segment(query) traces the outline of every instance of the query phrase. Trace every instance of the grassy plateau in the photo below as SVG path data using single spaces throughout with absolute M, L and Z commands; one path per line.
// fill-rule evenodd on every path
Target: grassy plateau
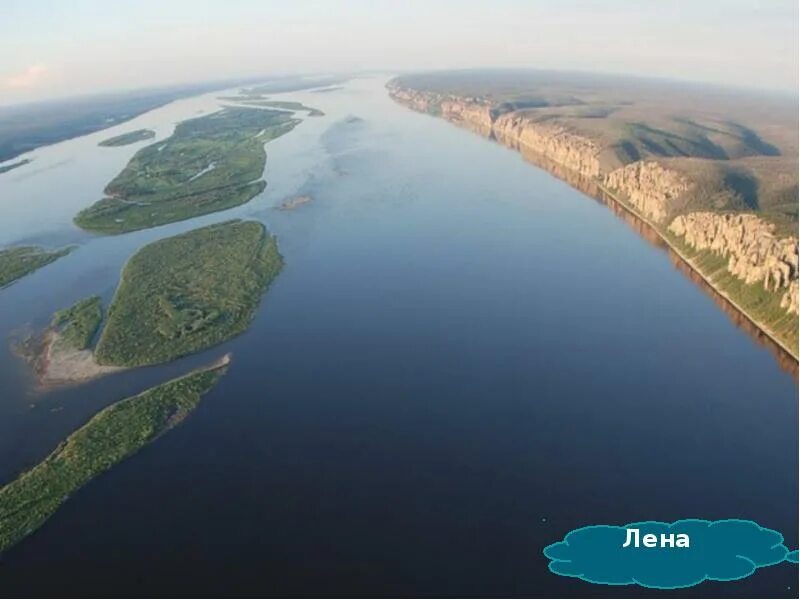
M 35 246 L 20 246 L 0 250 L 0 289 L 69 253 L 74 248 L 70 247 L 55 250 L 49 250 Z
M 124 267 L 120 284 L 108 312 L 107 322 L 96 348 L 95 357 L 99 364 L 131 367 L 165 362 L 213 346 L 242 332 L 247 328 L 266 288 L 281 270 L 283 262 L 274 237 L 268 235 L 263 225 L 253 221 L 229 221 L 154 242 L 138 251 Z
M 139 129 L 134 131 L 128 132 L 99 142 L 98 146 L 111 147 L 123 146 L 150 139 L 155 138 L 155 132 L 148 129 Z
M 83 229 L 109 234 L 116 234 L 153 227 L 227 209 L 245 203 L 264 190 L 266 183 L 261 179 L 266 161 L 265 143 L 292 130 L 299 121 L 286 112 L 252 108 L 230 107 L 211 114 L 179 123 L 172 137 L 140 149 L 123 170 L 105 188 L 106 197 L 78 214 L 74 222 Z
M 0 489 L 0 553 L 6 550 L 39 528 L 68 498 L 93 479 L 128 457 L 183 420 L 198 404 L 202 395 L 212 388 L 224 371 L 226 362 L 162 384 L 133 397 L 122 400 L 99 412 L 64 441 L 43 461 Z

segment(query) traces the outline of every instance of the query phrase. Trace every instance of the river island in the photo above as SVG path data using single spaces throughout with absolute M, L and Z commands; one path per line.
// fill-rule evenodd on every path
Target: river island
M 179 123 L 172 136 L 138 151 L 123 170 L 105 188 L 106 197 L 80 212 L 74 222 L 83 229 L 106 234 L 118 234 L 153 227 L 223 210 L 246 203 L 264 190 L 266 183 L 262 178 L 266 160 L 265 143 L 291 131 L 299 122 L 286 112 L 255 108 L 228 107 L 214 113 Z
M 211 389 L 222 375 L 231 359 L 227 355 L 212 365 L 159 385 L 137 395 L 120 401 L 102 410 L 60 444 L 47 458 L 0 489 L 0 554 L 42 526 L 49 517 L 80 488 L 179 424 L 197 407 L 202 396 Z
M 116 147 L 129 145 L 138 142 L 154 138 L 156 135 L 154 131 L 147 129 L 139 129 L 106 139 L 98 143 L 99 146 L 106 147 Z
M 0 289 L 70 253 L 75 247 L 70 247 L 54 250 L 50 250 L 37 246 L 17 246 L 0 250 Z

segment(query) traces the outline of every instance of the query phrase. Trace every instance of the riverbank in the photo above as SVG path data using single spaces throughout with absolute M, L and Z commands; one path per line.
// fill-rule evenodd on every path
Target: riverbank
M 782 341 L 770 328 L 751 317 L 743 307 L 723 289 L 716 285 L 714 281 L 702 271 L 680 245 L 675 243 L 655 224 L 618 196 L 598 183 L 598 188 L 628 213 L 651 228 L 664 244 L 671 250 L 704 282 L 718 295 L 725 299 L 743 317 L 759 330 L 766 337 L 780 348 L 797 362 L 799 354 Z
M 13 351 L 30 365 L 35 377 L 37 391 L 49 391 L 57 388 L 81 384 L 110 373 L 122 371 L 124 367 L 101 365 L 97 362 L 91 349 L 77 349 L 61 342 L 62 337 L 55 327 L 50 327 L 40 334 L 31 335 L 20 342 L 12 344 Z
M 767 289 L 773 274 L 765 263 L 753 265 L 746 281 L 749 285 L 764 278 L 764 291 L 759 291 L 751 304 L 762 306 L 764 298 L 787 309 L 771 316 L 771 320 L 784 324 L 783 331 L 779 334 L 769 323 L 748 311 L 741 300 L 727 290 L 697 263 L 702 251 L 693 249 L 686 243 L 671 234 L 666 223 L 659 223 L 666 218 L 668 202 L 692 187 L 692 183 L 652 163 L 633 163 L 612 173 L 613 177 L 604 176 L 599 163 L 592 159 L 596 150 L 590 140 L 561 130 L 530 129 L 514 120 L 514 127 L 507 127 L 511 114 L 496 113 L 489 104 L 477 98 L 462 98 L 425 92 L 389 84 L 390 97 L 398 103 L 414 110 L 442 118 L 517 151 L 527 160 L 544 169 L 583 193 L 598 198 L 602 194 L 651 229 L 663 244 L 673 252 L 712 290 L 727 302 L 797 365 L 798 357 L 796 327 L 791 326 L 795 319 L 796 309 L 791 301 L 791 293 L 797 283 L 785 282 L 785 286 L 775 286 L 773 299 Z M 609 180 L 624 184 L 632 196 L 628 202 L 619 191 L 610 189 Z M 727 248 L 717 249 L 714 254 L 727 258 Z M 759 285 L 747 286 L 758 291 Z M 756 277 L 750 277 L 754 270 Z

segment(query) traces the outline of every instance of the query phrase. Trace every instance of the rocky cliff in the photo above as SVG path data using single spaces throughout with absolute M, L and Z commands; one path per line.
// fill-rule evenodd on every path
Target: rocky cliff
M 638 213 L 659 227 L 669 225 L 668 230 L 695 249 L 708 250 L 728 259 L 727 268 L 736 277 L 751 285 L 759 284 L 771 292 L 782 294 L 780 305 L 788 314 L 798 314 L 798 242 L 796 237 L 778 238 L 772 225 L 752 214 L 724 214 L 709 212 L 695 212 L 675 217 L 685 197 L 700 188 L 688 173 L 683 173 L 654 160 L 640 160 L 615 168 L 604 169 L 601 157 L 606 149 L 600 140 L 586 136 L 556 121 L 536 118 L 529 111 L 497 106 L 482 98 L 463 97 L 409 89 L 390 84 L 389 93 L 395 100 L 413 109 L 436 115 L 497 140 L 529 157 L 533 154 L 542 157 L 534 162 L 564 167 L 602 186 L 623 199 Z
M 747 284 L 761 284 L 766 291 L 782 293 L 780 306 L 792 314 L 798 314 L 798 240 L 792 237 L 779 239 L 774 235 L 774 226 L 752 214 L 721 214 L 709 212 L 696 212 L 676 217 L 668 227 L 670 232 L 683 239 L 690 246 L 698 250 L 706 250 L 728 259 L 727 270 Z
M 664 221 L 675 201 L 691 189 L 693 184 L 685 177 L 676 171 L 665 168 L 655 161 L 637 161 L 610 172 L 604 178 L 604 184 L 607 188 L 623 193 L 627 201 L 635 207 L 641 214 L 657 223 Z
M 501 115 L 495 120 L 492 126 L 495 137 L 504 144 L 514 147 L 523 146 L 579 173 L 586 176 L 596 177 L 600 175 L 600 162 L 598 157 L 601 149 L 593 140 L 576 134 L 559 124 L 544 122 L 537 122 L 513 112 Z
M 439 115 L 446 119 L 495 138 L 502 143 L 515 149 L 535 152 L 547 159 L 589 177 L 598 178 L 606 187 L 619 192 L 643 215 L 658 222 L 666 218 L 673 201 L 691 188 L 691 183 L 678 172 L 668 169 L 654 161 L 640 161 L 606 172 L 602 169 L 600 157 L 605 148 L 598 141 L 574 131 L 558 122 L 534 119 L 521 110 L 505 112 L 480 99 L 451 96 L 390 87 L 390 93 L 394 99 L 416 110 Z

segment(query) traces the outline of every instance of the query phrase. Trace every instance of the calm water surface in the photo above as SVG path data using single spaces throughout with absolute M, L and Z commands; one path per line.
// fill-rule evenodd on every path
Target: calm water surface
M 673 267 L 665 253 L 646 243 L 608 210 L 508 150 L 438 119 L 411 112 L 387 99 L 382 78 L 354 80 L 335 92 L 280 94 L 326 111 L 326 117 L 308 118 L 292 133 L 267 144 L 266 192 L 245 206 L 190 221 L 115 237 L 87 235 L 70 224 L 75 212 L 101 198 L 103 188 L 141 145 L 99 149 L 97 142 L 118 133 L 149 126 L 163 139 L 183 119 L 216 109 L 219 93 L 179 101 L 108 130 L 36 151 L 32 163 L 0 177 L 0 243 L 79 244 L 79 250 L 0 292 L 0 335 L 3 339 L 46 324 L 52 312 L 90 294 L 113 295 L 122 264 L 136 249 L 156 239 L 234 217 L 261 219 L 277 237 L 287 265 L 265 297 L 251 329 L 233 341 L 175 363 L 116 374 L 78 387 L 38 393 L 26 366 L 0 345 L 0 482 L 37 462 L 100 408 L 232 351 L 235 360 L 228 373 L 185 423 L 74 495 L 44 527 L 6 554 L 0 567 L 0 591 L 11 594 L 200 594 L 535 596 L 658 596 L 641 589 L 597 587 L 549 574 L 541 548 L 585 524 L 688 518 L 747 518 L 783 532 L 790 549 L 798 546 L 797 384 L 770 353 L 733 325 L 708 296 Z M 734 584 L 705 583 L 684 596 L 796 596 L 797 569 L 783 564 Z M 314 199 L 291 212 L 274 207 L 297 193 Z

